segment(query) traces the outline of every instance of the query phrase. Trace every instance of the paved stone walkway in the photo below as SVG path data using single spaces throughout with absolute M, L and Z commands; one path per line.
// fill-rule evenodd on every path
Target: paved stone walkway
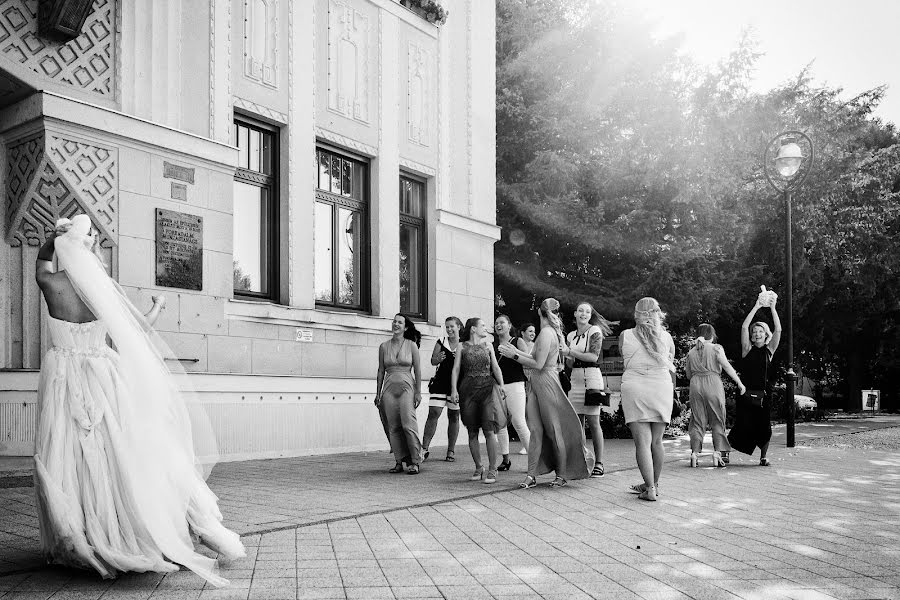
M 576 598 L 713 599 L 900 598 L 900 457 L 890 451 L 809 446 L 784 449 L 778 428 L 771 453 L 773 467 L 757 467 L 755 459 L 735 454 L 729 469 L 686 468 L 684 440 L 668 442 L 670 462 L 662 478 L 659 503 L 641 502 L 625 488 L 637 480 L 630 441 L 608 441 L 606 462 L 611 471 L 605 478 L 575 482 L 561 489 L 510 490 L 521 478 L 525 457 L 514 455 L 514 470 L 493 487 L 465 481 L 472 468 L 465 447 L 459 447 L 457 463 L 442 463 L 443 449 L 437 449 L 419 477 L 383 473 L 392 462 L 385 452 L 219 465 L 210 485 L 220 495 L 227 522 L 245 534 L 249 557 L 222 567 L 232 586 L 218 591 L 191 573 L 128 575 L 106 582 L 91 574 L 58 568 L 37 567 L 33 556 L 37 541 L 31 488 L 0 489 L 0 569 L 20 573 L 0 577 L 1 598 L 81 598 L 85 599 L 206 598 Z M 876 419 L 798 425 L 798 441 L 900 424 L 898 418 Z

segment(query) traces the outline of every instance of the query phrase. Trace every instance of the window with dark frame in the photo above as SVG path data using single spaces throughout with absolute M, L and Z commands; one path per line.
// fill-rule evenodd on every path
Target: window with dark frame
M 369 268 L 368 163 L 362 159 L 319 146 L 316 155 L 317 182 L 315 212 L 315 296 L 317 305 L 363 311 L 369 309 Z
M 234 188 L 233 237 L 233 286 L 235 296 L 276 300 L 276 284 L 278 239 L 277 234 L 278 204 L 277 199 L 278 163 L 278 133 L 277 129 L 244 117 L 235 117 L 234 128 L 236 143 L 239 150 L 239 163 L 235 175 Z
M 426 298 L 427 275 L 426 268 L 426 188 L 424 182 L 406 175 L 400 175 L 400 265 L 400 311 L 408 315 L 426 318 L 427 303 Z

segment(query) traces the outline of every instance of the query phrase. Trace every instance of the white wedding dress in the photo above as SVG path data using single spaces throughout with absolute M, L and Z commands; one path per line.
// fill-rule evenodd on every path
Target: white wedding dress
M 73 323 L 48 317 L 51 346 L 43 358 L 39 388 L 39 413 L 36 439 L 35 478 L 42 546 L 46 559 L 58 564 L 95 569 L 105 578 L 127 571 L 176 571 L 182 564 L 218 586 L 229 583 L 217 573 L 217 562 L 195 552 L 193 543 L 196 538 L 228 559 L 246 554 L 237 534 L 223 527 L 217 499 L 205 483 L 194 440 L 206 433 L 150 340 L 155 336 L 115 283 L 82 251 L 82 242 L 64 239 L 67 233 L 56 241 L 60 265 L 99 319 L 86 323 Z M 106 343 L 109 334 L 117 350 Z

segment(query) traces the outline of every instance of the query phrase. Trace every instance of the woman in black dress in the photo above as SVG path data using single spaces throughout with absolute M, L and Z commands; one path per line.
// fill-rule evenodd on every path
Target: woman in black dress
M 742 358 L 738 365 L 741 379 L 748 391 L 738 398 L 736 405 L 735 423 L 728 436 L 728 440 L 733 450 L 752 455 L 756 447 L 760 448 L 760 466 L 769 466 L 769 461 L 766 457 L 772 430 L 770 418 L 771 406 L 771 358 L 779 344 L 782 330 L 780 320 L 775 308 L 775 302 L 777 298 L 773 292 L 763 292 L 759 296 L 755 305 L 743 322 L 741 332 Z M 751 323 L 758 310 L 765 306 L 769 306 L 774 324 L 774 332 L 770 330 L 767 324 L 761 321 Z M 763 391 L 762 406 L 756 406 L 751 397 L 752 391 Z M 722 459 L 727 462 L 727 453 L 723 453 Z

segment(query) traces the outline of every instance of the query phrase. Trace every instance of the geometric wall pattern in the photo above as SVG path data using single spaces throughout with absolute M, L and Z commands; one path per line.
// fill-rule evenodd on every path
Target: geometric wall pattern
M 7 59 L 17 62 L 37 73 L 66 84 L 107 97 L 112 97 L 114 93 L 115 61 L 115 0 L 94 0 L 92 9 L 78 37 L 66 43 L 62 44 L 38 37 L 38 0 L 0 0 L 0 54 Z
M 66 135 L 42 132 L 9 148 L 8 153 L 6 192 L 8 200 L 7 209 L 9 227 L 6 233 L 7 242 L 15 247 L 23 243 L 33 246 L 42 244 L 47 231 L 52 231 L 57 219 L 83 213 L 88 215 L 101 234 L 101 244 L 107 247 L 117 244 L 118 207 L 117 162 L 117 151 Z

